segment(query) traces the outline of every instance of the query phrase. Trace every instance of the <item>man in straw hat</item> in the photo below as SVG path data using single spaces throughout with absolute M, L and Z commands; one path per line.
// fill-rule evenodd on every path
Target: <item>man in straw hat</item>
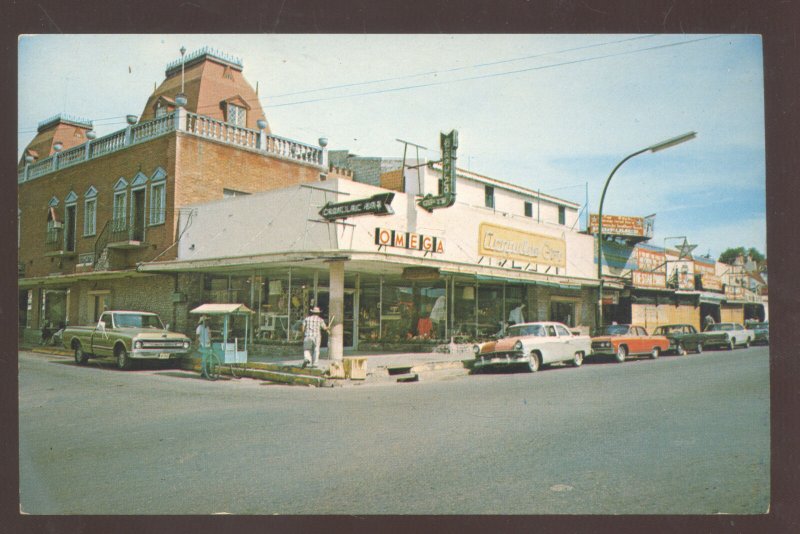
M 302 328 L 304 335 L 303 347 L 304 351 L 304 360 L 302 366 L 304 368 L 310 364 L 312 368 L 316 367 L 319 359 L 320 346 L 321 340 L 321 330 L 329 330 L 328 326 L 320 316 L 321 310 L 315 305 L 310 311 L 309 315 L 305 317 L 302 324 Z
M 211 339 L 210 330 L 208 324 L 208 318 L 206 315 L 202 315 L 199 320 L 196 330 L 196 340 L 201 356 L 201 366 L 202 374 L 206 376 L 206 363 L 207 355 L 211 349 Z

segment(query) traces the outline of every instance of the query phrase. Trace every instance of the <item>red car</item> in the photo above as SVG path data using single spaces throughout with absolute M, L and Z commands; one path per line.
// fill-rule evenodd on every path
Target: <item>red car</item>
M 648 355 L 655 360 L 661 353 L 669 349 L 670 344 L 668 339 L 664 336 L 650 336 L 644 327 L 636 325 L 609 325 L 601 328 L 592 338 L 592 355 L 613 355 L 618 362 L 624 362 L 629 355 Z

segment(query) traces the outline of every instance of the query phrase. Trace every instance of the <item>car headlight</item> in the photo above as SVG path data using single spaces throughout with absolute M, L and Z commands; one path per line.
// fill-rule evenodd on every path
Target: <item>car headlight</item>
M 186 339 L 183 343 L 183 347 L 184 349 L 188 349 L 190 346 L 190 342 L 187 340 Z
M 522 351 L 523 349 L 523 345 L 521 341 L 519 340 L 515 343 L 514 348 L 514 350 L 517 351 Z
M 480 352 L 480 346 L 476 344 L 472 347 L 473 353 L 477 356 Z
M 138 340 L 134 342 L 134 349 L 141 349 L 143 345 L 143 342 L 140 340 Z

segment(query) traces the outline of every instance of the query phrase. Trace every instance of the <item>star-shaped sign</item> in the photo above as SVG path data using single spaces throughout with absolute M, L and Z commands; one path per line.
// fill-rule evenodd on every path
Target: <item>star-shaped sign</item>
M 698 245 L 693 245 L 688 243 L 688 241 L 684 236 L 684 242 L 678 246 L 679 256 L 678 260 L 683 259 L 690 258 L 692 257 L 691 253 Z

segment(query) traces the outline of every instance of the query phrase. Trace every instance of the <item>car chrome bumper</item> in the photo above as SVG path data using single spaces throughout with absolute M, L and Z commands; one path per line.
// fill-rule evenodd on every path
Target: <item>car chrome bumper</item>
M 529 356 L 524 355 L 522 351 L 512 351 L 508 352 L 499 352 L 482 354 L 476 357 L 473 367 L 476 368 L 488 366 L 503 365 L 510 365 L 528 363 L 530 360 Z
M 181 349 L 177 351 L 174 349 L 135 349 L 130 353 L 129 357 L 133 359 L 161 359 L 165 360 L 170 359 L 178 359 L 186 357 L 189 353 L 189 349 Z

